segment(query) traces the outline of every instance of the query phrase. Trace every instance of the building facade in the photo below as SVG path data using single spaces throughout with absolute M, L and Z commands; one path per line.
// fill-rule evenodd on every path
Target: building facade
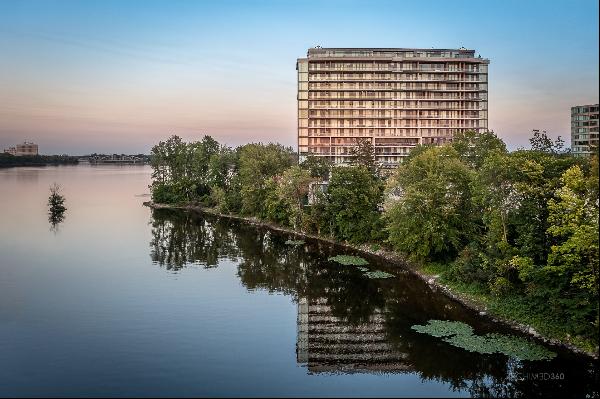
M 454 133 L 467 130 L 484 131 L 488 129 L 488 59 L 475 56 L 475 51 L 464 49 L 342 48 L 316 48 L 308 49 L 307 57 L 297 59 L 298 83 L 298 148 L 300 162 L 309 154 L 327 158 L 336 163 L 347 163 L 350 159 L 350 152 L 360 138 L 370 140 L 375 149 L 377 162 L 383 166 L 395 166 L 418 144 L 439 144 L 451 141 Z
M 599 139 L 599 126 L 598 122 L 599 118 L 599 104 L 592 104 L 588 105 L 582 105 L 571 107 L 571 149 L 574 156 L 589 156 L 597 150 Z
M 23 144 L 18 144 L 14 147 L 9 148 L 4 150 L 4 152 L 15 156 L 25 156 L 38 155 L 38 145 L 34 143 L 28 142 L 21 143 Z

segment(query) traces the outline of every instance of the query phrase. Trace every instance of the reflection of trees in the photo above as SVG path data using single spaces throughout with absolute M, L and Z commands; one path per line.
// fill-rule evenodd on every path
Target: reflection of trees
M 333 315 L 351 324 L 368 323 L 376 310 L 383 310 L 385 306 L 385 298 L 381 289 L 380 282 L 366 278 L 355 268 L 339 267 L 336 265 L 334 269 L 330 268 L 326 269 L 324 273 L 320 274 L 322 281 L 321 286 L 329 286 L 315 294 L 324 296 L 331 307 Z
M 240 252 L 241 262 L 238 267 L 238 276 L 246 287 L 250 289 L 263 289 L 273 292 L 277 291 L 294 295 L 297 291 L 302 291 L 307 285 L 310 266 L 302 260 L 300 252 L 301 248 L 287 246 L 281 241 L 281 237 L 275 236 L 268 231 L 247 226 L 239 226 L 240 234 L 238 244 Z
M 233 257 L 237 255 L 235 234 L 224 224 L 212 224 L 202 218 L 198 214 L 178 211 L 162 210 L 154 210 L 153 215 L 152 226 L 151 259 L 169 270 L 178 270 L 189 264 L 198 263 L 208 267 L 217 267 L 219 257 Z
M 284 243 L 287 238 L 267 231 L 246 226 L 240 226 L 244 233 L 238 236 L 242 261 L 238 268 L 238 275 L 245 286 L 252 289 L 261 288 L 272 292 L 276 291 L 283 292 L 299 297 L 326 298 L 334 316 L 355 323 L 368 321 L 376 309 L 383 308 L 384 301 L 378 281 L 366 279 L 356 268 L 337 265 L 327 261 L 317 243 L 308 243 L 301 247 L 288 246 Z
M 57 233 L 59 229 L 59 225 L 64 221 L 65 215 L 64 217 L 64 212 L 60 211 L 62 212 L 49 212 L 48 220 L 50 224 L 50 230 L 55 233 Z
M 373 327 L 385 329 L 381 344 L 367 343 L 360 353 L 368 356 L 371 349 L 364 349 L 369 345 L 382 348 L 392 354 L 403 354 L 402 362 L 406 368 L 418 372 L 422 379 L 447 383 L 453 388 L 478 397 L 517 396 L 582 396 L 598 394 L 593 385 L 596 380 L 595 365 L 564 357 L 547 362 L 518 362 L 501 355 L 478 355 L 449 345 L 436 338 L 417 333 L 410 328 L 413 324 L 421 324 L 430 319 L 444 319 L 459 320 L 469 324 L 482 334 L 496 328 L 442 295 L 433 293 L 427 284 L 407 274 L 399 274 L 396 279 L 374 280 L 366 278 L 357 268 L 338 265 L 327 261 L 328 257 L 337 254 L 341 251 L 325 243 L 310 241 L 300 247 L 284 245 L 289 236 L 235 221 L 194 213 L 161 210 L 153 212 L 151 251 L 151 259 L 167 269 L 177 270 L 195 262 L 208 267 L 218 266 L 218 258 L 226 257 L 238 261 L 237 275 L 245 287 L 289 294 L 308 303 L 320 303 L 330 308 L 320 316 L 322 324 L 311 327 L 331 331 L 329 341 L 307 346 L 309 357 L 313 350 L 329 359 L 342 358 L 358 351 L 357 340 L 348 337 Z M 544 372 L 565 374 L 564 380 L 536 380 L 530 376 Z M 345 372 L 350 370 L 347 363 L 334 361 L 326 366 L 327 371 Z M 367 359 L 357 370 L 384 369 L 382 363 Z M 371 267 L 386 270 L 386 264 L 370 258 Z M 337 339 L 335 331 L 344 331 L 344 338 Z M 310 343 L 311 326 L 309 319 L 308 339 Z

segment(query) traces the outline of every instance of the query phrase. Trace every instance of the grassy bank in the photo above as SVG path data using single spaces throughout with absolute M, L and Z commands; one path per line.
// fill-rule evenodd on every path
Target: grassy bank
M 448 266 L 437 263 L 430 263 L 419 267 L 422 272 L 428 276 L 436 278 L 437 283 L 442 285 L 457 295 L 462 296 L 464 300 L 490 315 L 511 323 L 518 323 L 522 325 L 533 335 L 538 335 L 551 340 L 560 342 L 566 346 L 577 349 L 597 358 L 598 354 L 598 342 L 584 337 L 571 335 L 565 323 L 560 320 L 556 320 L 553 315 L 535 306 L 524 296 L 493 296 L 482 287 L 475 284 L 469 284 L 458 282 L 448 278 Z

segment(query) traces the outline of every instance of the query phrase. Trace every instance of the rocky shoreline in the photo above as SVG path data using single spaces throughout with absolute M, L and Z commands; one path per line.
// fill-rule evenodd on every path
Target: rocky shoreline
M 522 333 L 526 334 L 551 345 L 566 349 L 576 354 L 598 359 L 598 353 L 585 351 L 571 344 L 563 342 L 557 339 L 545 337 L 538 333 L 533 327 L 511 320 L 489 314 L 485 305 L 452 290 L 448 287 L 437 281 L 438 276 L 433 276 L 423 272 L 413 265 L 405 258 L 398 253 L 382 249 L 374 250 L 368 245 L 353 245 L 312 234 L 300 232 L 252 217 L 245 217 L 236 215 L 219 213 L 213 209 L 197 205 L 179 205 L 161 204 L 148 201 L 142 204 L 153 209 L 172 209 L 189 210 L 244 222 L 250 224 L 294 235 L 298 237 L 309 238 L 337 245 L 379 257 L 415 275 L 436 290 L 440 291 L 449 298 L 476 312 L 480 315 L 496 323 L 500 323 Z

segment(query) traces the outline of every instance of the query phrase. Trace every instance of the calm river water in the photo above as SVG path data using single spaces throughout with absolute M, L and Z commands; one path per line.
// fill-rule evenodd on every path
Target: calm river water
M 396 279 L 368 279 L 356 268 L 332 264 L 326 258 L 349 251 L 316 242 L 298 248 L 285 245 L 288 236 L 231 221 L 178 211 L 152 211 L 141 204 L 149 199 L 150 168 L 139 166 L 82 166 L 0 169 L 0 396 L 106 396 L 218 395 L 353 396 L 598 396 L 598 391 L 593 387 L 596 363 L 561 352 L 553 361 L 518 361 L 502 355 L 482 355 L 471 353 L 409 329 L 430 319 L 458 320 L 471 324 L 477 333 L 507 332 L 440 295 L 409 274 L 401 273 L 371 257 L 369 268 L 395 272 Z M 46 204 L 51 183 L 62 185 L 67 208 L 63 223 L 49 224 Z

